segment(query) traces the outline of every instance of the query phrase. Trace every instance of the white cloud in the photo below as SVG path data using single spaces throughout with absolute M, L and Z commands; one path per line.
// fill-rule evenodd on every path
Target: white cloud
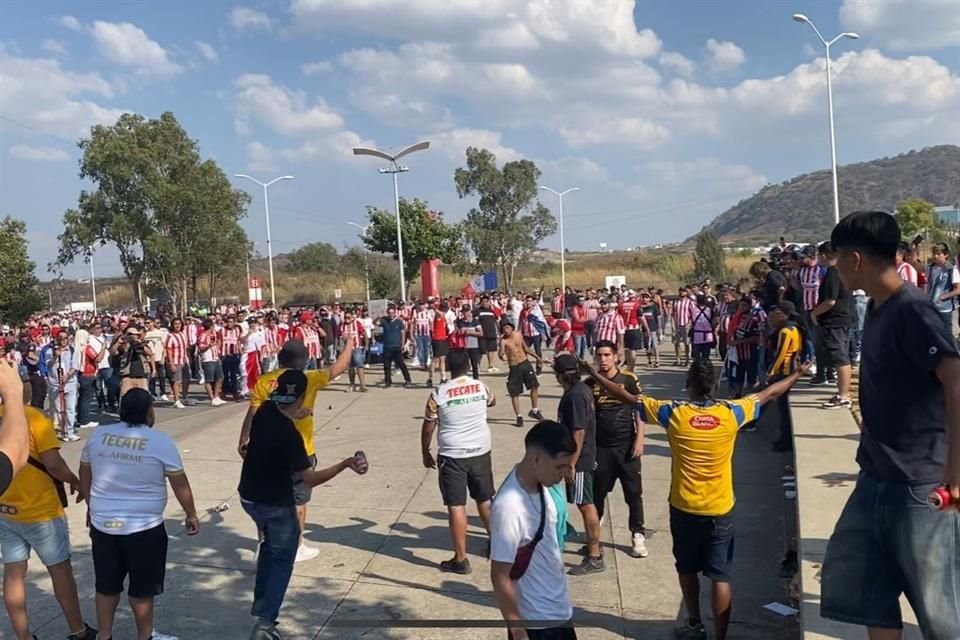
M 328 61 L 317 61 L 315 62 L 305 63 L 301 65 L 301 70 L 303 74 L 308 76 L 331 72 L 334 68 L 333 64 Z
M 671 71 L 676 74 L 686 78 L 692 77 L 696 70 L 696 63 L 679 53 L 666 51 L 659 56 L 659 62 L 662 67 Z
M 144 31 L 132 23 L 113 23 L 101 21 L 95 21 L 92 28 L 93 37 L 100 52 L 110 61 L 121 66 L 134 68 L 139 73 L 143 75 L 172 76 L 182 71 L 181 67 L 169 59 L 168 52 L 156 42 L 150 39 Z
M 214 63 L 219 63 L 219 55 L 214 47 L 208 43 L 199 40 L 194 43 L 196 48 L 207 62 Z
M 258 120 L 276 132 L 286 136 L 294 136 L 309 132 L 342 128 L 344 119 L 321 98 L 309 105 L 305 92 L 291 90 L 281 85 L 275 84 L 269 76 L 262 74 L 244 74 L 233 83 L 237 86 L 236 103 L 239 118 L 247 124 L 252 119 Z
M 56 55 L 63 55 L 66 51 L 66 47 L 63 42 L 55 39 L 45 39 L 42 44 L 42 48 L 47 51 Z
M 233 8 L 228 15 L 228 21 L 233 28 L 237 30 L 254 30 L 258 29 L 271 30 L 273 22 L 271 17 L 263 12 L 245 7 L 237 7 Z
M 666 187 L 701 182 L 707 195 L 735 195 L 755 192 L 769 182 L 767 177 L 754 171 L 751 167 L 743 164 L 726 164 L 715 158 L 706 158 L 692 161 L 657 161 L 646 163 L 636 168 L 639 175 L 654 176 L 655 182 Z
M 467 147 L 474 147 L 487 149 L 495 155 L 499 164 L 525 158 L 523 154 L 514 148 L 502 144 L 502 135 L 498 132 L 481 129 L 460 128 L 440 133 L 435 133 L 428 136 L 431 141 L 431 148 L 440 151 L 456 162 L 463 163 Z
M 58 21 L 60 25 L 67 29 L 74 31 L 81 31 L 82 27 L 81 23 L 74 17 L 69 15 L 65 15 L 60 17 L 59 17 Z
M 709 38 L 706 44 L 706 65 L 714 71 L 721 72 L 733 71 L 741 66 L 746 60 L 746 56 L 743 50 L 733 42 L 727 41 L 719 41 L 713 38 Z
M 579 147 L 590 145 L 632 146 L 644 148 L 652 148 L 666 141 L 670 136 L 670 131 L 663 125 L 648 119 L 637 117 L 612 117 L 608 114 L 599 112 L 594 115 L 579 119 L 579 125 L 560 126 L 559 133 L 570 146 Z
M 925 50 L 949 47 L 960 47 L 960 5 L 954 0 L 845 0 L 839 12 L 840 21 L 844 29 L 857 32 L 869 42 L 879 42 L 895 50 Z
M 93 99 L 108 100 L 114 98 L 114 91 L 110 83 L 97 73 L 79 73 L 65 69 L 58 60 L 46 58 L 26 58 L 9 54 L 0 46 L 0 108 L 0 112 L 12 119 L 51 134 L 72 138 L 88 134 L 90 125 L 99 124 L 113 124 L 125 110 L 103 105 Z
M 247 168 L 252 171 L 262 171 L 266 172 L 273 171 L 277 169 L 274 159 L 273 151 L 258 141 L 251 141 L 247 146 L 246 150 L 247 154 Z
M 18 144 L 9 148 L 8 152 L 10 156 L 21 160 L 44 161 L 60 161 L 67 160 L 71 157 L 67 152 L 62 149 L 53 147 L 38 147 L 22 144 Z
M 246 137 L 252 135 L 252 130 L 249 124 L 244 120 L 240 118 L 234 118 L 234 129 L 237 135 L 241 137 Z
M 818 49 L 814 47 L 811 43 L 807 42 L 808 43 L 804 43 L 802 50 L 805 57 L 810 58 L 816 57 L 819 53 Z

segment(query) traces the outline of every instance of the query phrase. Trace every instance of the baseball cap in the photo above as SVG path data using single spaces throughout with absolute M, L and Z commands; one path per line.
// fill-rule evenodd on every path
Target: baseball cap
M 817 256 L 817 250 L 816 246 L 812 245 L 808 245 L 803 247 L 800 251 L 801 256 L 809 258 L 813 258 Z
M 579 367 L 578 363 L 575 357 L 569 354 L 562 353 L 554 359 L 553 366 L 554 373 L 561 373 L 576 372 Z
M 773 307 L 773 309 L 782 311 L 788 318 L 798 318 L 798 313 L 796 307 L 791 301 L 783 300 Z
M 299 400 L 305 393 L 307 386 L 307 380 L 306 376 L 302 371 L 294 369 L 290 369 L 283 372 L 277 379 L 277 385 L 275 389 L 271 394 L 270 399 L 278 404 L 293 404 Z
M 312 312 L 308 311 L 302 311 L 299 315 L 300 322 L 308 322 L 312 320 L 314 316 Z
M 286 360 L 294 359 L 295 360 L 305 360 L 308 356 L 306 348 L 303 342 L 300 340 L 293 339 L 285 342 L 280 351 Z

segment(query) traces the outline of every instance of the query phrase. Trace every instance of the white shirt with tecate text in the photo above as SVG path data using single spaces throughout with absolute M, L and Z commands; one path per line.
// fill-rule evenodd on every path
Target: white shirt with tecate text
M 485 384 L 468 376 L 462 376 L 441 384 L 431 395 L 428 401 L 425 413 L 426 418 L 437 420 L 438 442 L 438 454 L 444 456 L 454 458 L 467 458 L 483 455 L 491 450 L 491 435 L 487 420 L 487 404 L 493 396 Z

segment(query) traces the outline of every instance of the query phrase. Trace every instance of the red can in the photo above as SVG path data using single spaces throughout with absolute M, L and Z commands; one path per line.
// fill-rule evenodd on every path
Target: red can
M 355 452 L 354 457 L 357 461 L 359 466 L 363 469 L 360 473 L 362 474 L 367 472 L 368 468 L 368 462 L 364 452 L 361 450 Z
M 955 504 L 954 500 L 946 486 L 939 486 L 934 488 L 929 497 L 930 504 L 936 509 L 940 511 L 945 511 L 950 509 Z

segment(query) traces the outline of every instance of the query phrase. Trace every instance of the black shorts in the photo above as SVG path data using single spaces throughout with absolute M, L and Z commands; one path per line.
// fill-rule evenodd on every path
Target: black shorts
M 515 366 L 511 366 L 509 369 L 506 386 L 508 393 L 511 397 L 517 397 L 523 394 L 524 388 L 531 390 L 539 387 L 539 381 L 533 368 L 529 360 Z
M 572 504 L 579 505 L 594 504 L 594 471 L 576 471 L 574 475 L 573 481 L 567 481 L 566 485 L 567 501 Z
M 90 532 L 95 573 L 95 588 L 97 593 L 110 596 L 117 595 L 123 592 L 125 579 L 129 576 L 128 597 L 145 599 L 151 598 L 164 593 L 164 584 L 168 539 L 164 525 L 161 524 L 153 528 L 135 533 L 123 535 L 110 535 L 91 527 Z
M 642 343 L 642 331 L 639 329 L 630 329 L 625 331 L 624 338 L 624 349 L 639 350 L 643 348 Z
M 449 343 L 445 340 L 431 340 L 433 357 L 445 357 L 448 353 L 449 347 Z
M 850 364 L 849 349 L 849 328 L 818 327 L 818 332 L 820 343 L 820 349 L 818 353 L 818 366 L 837 367 Z M 820 362 L 821 357 L 825 362 Z
M 492 353 L 498 351 L 498 342 L 496 337 L 490 338 L 483 337 L 479 339 L 479 346 L 481 353 Z
M 676 563 L 676 568 L 679 574 L 692 575 L 702 572 L 705 577 L 717 582 L 729 582 L 731 577 L 734 549 L 734 527 L 732 511 L 722 516 L 707 516 L 690 514 L 670 506 L 670 527 L 673 540 L 673 553 Z
M 470 498 L 479 503 L 488 501 L 494 496 L 495 488 L 492 473 L 491 453 L 488 452 L 478 456 L 465 458 L 453 458 L 440 455 L 437 460 L 439 475 L 439 484 L 444 506 L 465 506 L 468 490 Z

